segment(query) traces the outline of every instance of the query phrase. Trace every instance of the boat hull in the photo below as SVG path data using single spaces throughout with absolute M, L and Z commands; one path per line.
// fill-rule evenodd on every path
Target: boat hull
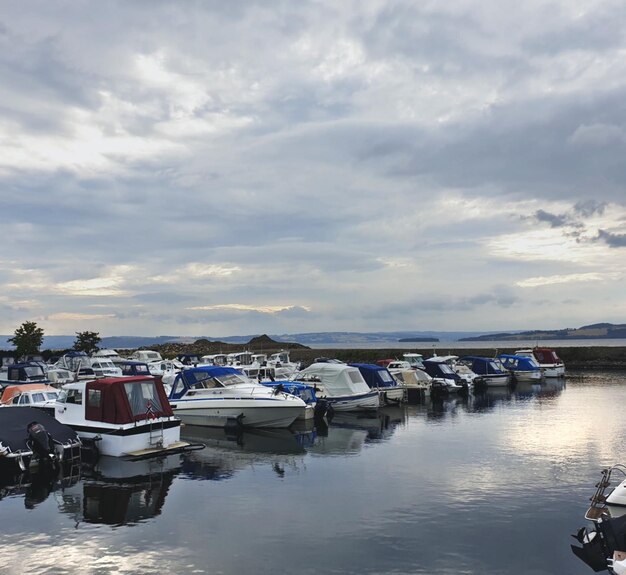
M 334 411 L 363 411 L 379 409 L 380 403 L 380 398 L 377 391 L 373 391 L 369 393 L 345 396 L 327 396 L 324 398 L 332 407 Z
M 541 365 L 541 369 L 544 377 L 549 378 L 553 378 L 564 377 L 565 373 L 565 365 L 555 365 L 551 366 L 547 365 Z
M 68 423 L 77 433 L 84 442 L 93 442 L 99 454 L 115 457 L 131 457 L 153 455 L 157 455 L 181 448 L 180 441 L 180 430 L 181 420 L 172 418 L 164 420 L 153 420 L 136 424 L 128 424 L 112 426 L 106 426 L 101 423 L 99 427 Z M 161 435 L 161 423 L 163 426 Z
M 520 382 L 529 382 L 540 383 L 543 379 L 543 375 L 541 371 L 537 370 L 538 371 L 515 371 L 511 373 L 515 381 Z
M 199 426 L 218 427 L 224 427 L 234 421 L 245 427 L 268 428 L 280 428 L 289 427 L 298 417 L 305 417 L 305 409 L 303 405 L 272 401 L 252 400 L 239 399 L 234 401 L 220 400 L 186 400 L 182 399 L 172 402 L 172 408 L 175 414 L 186 424 Z

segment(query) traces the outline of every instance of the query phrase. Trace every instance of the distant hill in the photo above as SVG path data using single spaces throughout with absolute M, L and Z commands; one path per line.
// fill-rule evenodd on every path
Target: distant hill
M 537 330 L 511 333 L 509 332 L 488 334 L 463 338 L 458 341 L 507 341 L 530 340 L 547 340 L 588 339 L 617 339 L 626 338 L 626 324 L 599 323 L 575 328 L 567 328 L 559 330 Z

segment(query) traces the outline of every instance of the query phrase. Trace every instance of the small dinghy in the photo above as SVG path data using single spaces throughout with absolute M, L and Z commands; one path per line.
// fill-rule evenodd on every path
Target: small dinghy
M 41 410 L 29 407 L 13 407 L 0 410 L 0 463 L 4 470 L 11 472 L 48 468 L 57 469 L 61 463 L 73 461 L 80 462 L 81 452 L 81 442 L 76 432 L 68 426 L 61 423 L 53 417 Z

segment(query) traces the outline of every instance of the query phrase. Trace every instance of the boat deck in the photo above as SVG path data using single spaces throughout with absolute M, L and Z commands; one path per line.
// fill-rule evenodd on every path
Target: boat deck
M 144 449 L 134 451 L 126 452 L 123 457 L 130 459 L 140 459 L 159 455 L 170 454 L 184 451 L 190 449 L 197 449 L 196 444 L 192 444 L 184 441 L 178 441 L 168 445 L 167 447 L 156 447 L 156 446 Z

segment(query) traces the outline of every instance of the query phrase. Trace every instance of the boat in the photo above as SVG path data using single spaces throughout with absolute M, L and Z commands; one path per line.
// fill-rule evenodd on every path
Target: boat
M 145 363 L 155 361 L 162 361 L 163 358 L 159 352 L 151 350 L 135 350 L 128 359 Z
M 42 383 L 36 383 L 34 384 L 28 384 L 10 385 L 5 387 L 0 398 L 0 407 L 6 407 L 25 406 L 41 408 L 53 415 L 54 415 L 54 404 L 58 397 L 59 393 L 58 389 L 50 385 Z
M 511 376 L 510 372 L 504 369 L 502 365 L 497 359 L 479 356 L 464 356 L 458 359 L 458 364 L 466 364 L 476 375 L 474 382 L 475 385 L 481 385 L 491 387 L 508 386 L 511 382 Z
M 49 379 L 43 366 L 38 362 L 24 362 L 4 365 L 0 369 L 0 388 L 9 385 L 33 383 L 49 383 Z
M 263 428 L 278 427 L 289 427 L 305 410 L 305 402 L 297 397 L 265 386 L 248 378 L 235 367 L 205 365 L 184 369 L 178 373 L 172 385 L 169 397 L 174 412 L 185 424 L 222 427 L 232 425 Z
M 533 382 L 540 383 L 543 379 L 543 375 L 540 367 L 534 358 L 525 355 L 509 354 L 499 354 L 497 357 L 504 369 L 511 372 L 513 382 Z
M 394 378 L 387 368 L 375 364 L 353 363 L 350 366 L 357 367 L 370 389 L 378 391 L 381 405 L 397 403 L 404 401 L 406 393 L 406 388 Z
M 572 535 L 579 543 L 580 547 L 572 544 L 571 548 L 575 555 L 581 559 L 595 571 L 601 571 L 606 570 L 616 575 L 626 575 L 626 478 L 618 483 L 614 489 L 607 491 L 612 483 L 612 474 L 616 473 L 626 476 L 626 465 L 617 464 L 602 470 L 600 480 L 595 486 L 595 492 L 591 498 L 591 503 L 585 514 L 585 519 L 592 522 L 591 530 L 584 526 Z
M 41 470 L 45 469 L 58 470 L 60 464 L 71 462 L 79 462 L 81 457 L 81 441 L 77 433 L 68 426 L 60 422 L 44 411 L 30 407 L 17 406 L 15 407 L 2 409 L 0 419 L 0 468 L 2 472 L 9 471 Z
M 111 361 L 115 364 L 121 363 L 124 360 L 115 349 L 107 349 L 103 348 L 95 351 L 91 353 L 92 359 L 107 359 Z
M 389 367 L 388 370 L 398 383 L 404 386 L 406 390 L 407 402 L 419 401 L 423 397 L 430 395 L 432 380 L 431 376 L 424 371 L 410 368 L 408 362 L 396 362 L 402 364 L 406 363 L 406 367 L 402 366 L 397 368 Z
M 539 365 L 544 377 L 549 378 L 560 377 L 564 377 L 565 373 L 565 366 L 563 362 L 558 356 L 554 349 L 546 347 L 535 347 L 531 349 L 524 349 L 515 351 L 515 354 L 520 355 L 525 355 L 534 358 Z
M 350 366 L 344 363 L 336 363 L 332 361 L 326 362 L 317 362 L 296 373 L 290 380 L 306 383 L 314 384 L 317 397 L 325 399 L 332 406 L 334 411 L 352 411 L 375 410 L 380 406 L 379 393 L 375 390 L 371 390 L 361 374 L 358 368 Z
M 466 381 L 450 366 L 448 356 L 436 356 L 424 360 L 425 371 L 432 377 L 431 386 L 431 394 L 447 394 L 452 393 L 467 392 L 471 390 L 471 385 Z
M 403 360 L 408 362 L 411 368 L 425 370 L 424 361 L 423 355 L 418 353 L 411 352 L 403 353 Z
M 119 366 L 122 372 L 122 376 L 147 376 L 152 375 L 148 363 L 142 361 L 136 360 L 128 360 L 120 363 Z
M 84 443 L 97 454 L 117 457 L 138 458 L 164 455 L 194 447 L 180 440 L 181 420 L 174 416 L 161 382 L 150 376 L 130 376 L 115 378 L 104 378 L 88 381 L 79 381 L 64 385 L 55 406 L 55 416 L 57 420 L 73 428 L 79 435 Z
M 80 351 L 71 351 L 62 355 L 57 362 L 53 365 L 53 369 L 61 369 L 69 371 L 73 373 L 75 379 L 83 380 L 96 378 L 95 372 L 91 365 L 92 358 L 84 352 Z
M 110 359 L 106 358 L 97 358 L 91 357 L 91 367 L 93 370 L 95 377 L 118 377 L 122 376 L 122 369 Z
M 274 374 L 277 379 L 288 379 L 300 369 L 300 362 L 291 362 L 289 352 L 285 350 L 280 351 L 270 355 L 267 359 L 267 365 L 274 368 Z

